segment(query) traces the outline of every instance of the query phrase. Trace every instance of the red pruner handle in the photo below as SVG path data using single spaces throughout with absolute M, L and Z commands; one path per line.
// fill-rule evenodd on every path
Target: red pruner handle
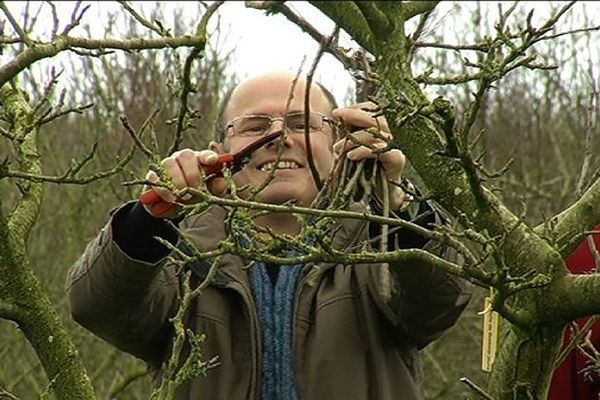
M 159 196 L 153 189 L 150 189 L 142 193 L 139 200 L 143 205 L 151 206 L 156 204 L 160 202 L 162 202 L 162 200 Z
M 162 217 L 173 209 L 177 206 L 176 204 L 163 201 L 157 193 L 152 188 L 142 193 L 140 197 L 139 202 L 144 205 L 147 209 L 153 216 L 158 218 Z
M 163 201 L 161 197 L 152 188 L 142 193 L 139 199 L 140 203 L 146 206 L 154 217 L 161 217 L 177 206 L 176 204 Z M 223 167 L 233 164 L 235 158 L 230 154 L 224 154 L 220 156 L 215 164 L 209 165 L 199 164 L 206 176 L 210 176 L 217 177 L 222 176 L 222 171 Z
M 206 176 L 219 177 L 223 175 L 222 171 L 225 166 L 231 166 L 234 162 L 234 155 L 227 153 L 218 157 L 217 162 L 211 165 L 207 165 L 201 164 L 200 165 L 205 175 Z

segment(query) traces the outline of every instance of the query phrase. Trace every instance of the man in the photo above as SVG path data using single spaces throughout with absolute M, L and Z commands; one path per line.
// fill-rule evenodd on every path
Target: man
M 430 266 L 392 263 L 389 268 L 393 283 L 390 297 L 381 293 L 376 266 L 319 265 L 318 282 L 309 284 L 307 275 L 315 266 L 276 266 L 258 262 L 245 270 L 246 261 L 235 255 L 224 256 L 215 279 L 195 300 L 186 319 L 187 327 L 206 336 L 202 351 L 207 359 L 218 355 L 220 365 L 203 377 L 184 384 L 179 391 L 177 399 L 373 399 L 420 399 L 417 351 L 453 324 L 469 300 L 462 282 Z M 227 212 L 215 205 L 205 213 L 178 220 L 177 208 L 160 217 L 135 202 L 122 206 L 74 266 L 69 277 L 69 292 L 73 316 L 77 321 L 117 347 L 145 360 L 157 372 L 169 356 L 172 330 L 169 318 L 177 311 L 179 283 L 173 267 L 166 262 L 170 250 L 153 239 L 156 235 L 175 244 L 178 238 L 163 218 L 172 218 L 195 245 L 203 251 L 214 249 L 227 234 L 224 221 Z M 259 188 L 275 167 L 278 151 L 283 146 L 279 165 L 267 186 L 257 194 L 256 200 L 277 205 L 290 201 L 309 207 L 318 192 L 308 165 L 304 129 L 291 125 L 289 116 L 304 112 L 305 79 L 299 79 L 294 86 L 294 74 L 279 72 L 252 77 L 236 87 L 225 107 L 222 120 L 228 126 L 221 141 L 202 151 L 182 150 L 163 160 L 163 170 L 177 188 L 202 186 L 203 176 L 197 164 L 213 165 L 223 151 L 236 152 L 266 133 L 286 129 L 283 143 L 271 142 L 253 153 L 249 163 L 233 177 L 237 187 Z M 372 150 L 386 146 L 382 138 L 391 134 L 383 117 L 376 120 L 365 105 L 336 109 L 327 92 L 318 85 L 310 87 L 310 139 L 314 163 L 321 179 L 328 177 L 337 155 L 345 151 L 350 159 L 378 158 L 389 181 L 400 182 L 405 160 L 399 149 L 377 155 Z M 334 230 L 333 247 L 348 251 L 381 231 L 378 226 L 355 220 L 344 220 Z M 297 234 L 301 226 L 291 214 L 261 213 L 256 223 L 279 234 Z M 409 232 L 390 234 L 389 247 L 424 246 L 441 255 L 441 247 Z M 400 210 L 405 196 L 399 187 L 390 183 L 388 194 L 378 187 L 377 196 L 389 196 L 391 210 Z M 335 141 L 335 120 L 351 128 L 356 139 L 368 147 L 349 141 Z M 215 178 L 206 183 L 212 193 L 226 197 L 227 187 L 223 179 Z M 162 187 L 153 189 L 166 202 L 176 202 L 175 195 Z M 158 181 L 156 172 L 148 173 L 149 181 Z M 374 135 L 366 129 L 375 127 L 381 135 Z M 249 196 L 249 190 L 241 190 L 239 196 Z M 180 200 L 194 202 L 186 196 Z

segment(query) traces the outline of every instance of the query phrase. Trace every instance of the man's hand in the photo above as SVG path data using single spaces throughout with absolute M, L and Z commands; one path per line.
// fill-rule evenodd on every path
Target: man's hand
M 161 163 L 163 170 L 164 179 L 170 179 L 176 189 L 172 192 L 166 188 L 157 186 L 151 187 L 144 187 L 143 191 L 144 193 L 148 190 L 153 190 L 164 202 L 177 205 L 164 214 L 156 215 L 149 206 L 144 206 L 148 212 L 157 217 L 164 218 L 172 218 L 176 217 L 181 207 L 175 203 L 194 204 L 197 200 L 190 194 L 186 194 L 181 197 L 177 197 L 174 192 L 187 188 L 201 189 L 205 186 L 212 194 L 221 196 L 226 192 L 227 186 L 224 178 L 211 178 L 205 185 L 205 176 L 202 170 L 201 165 L 211 166 L 216 164 L 218 160 L 218 154 L 211 150 L 194 151 L 190 149 L 183 149 L 162 160 Z M 149 170 L 145 178 L 150 182 L 156 183 L 161 180 L 155 171 Z
M 343 138 L 334 144 L 333 149 L 337 156 L 345 152 L 348 159 L 357 161 L 370 158 L 379 160 L 383 168 L 388 181 L 399 183 L 402 178 L 402 174 L 405 164 L 405 155 L 398 149 L 391 149 L 382 153 L 377 153 L 376 149 L 382 149 L 388 146 L 388 142 L 392 137 L 387 122 L 383 116 L 373 117 L 378 106 L 371 102 L 365 102 L 348 107 L 336 109 L 332 112 L 333 118 L 341 122 L 351 134 L 353 139 L 347 137 Z M 388 193 L 390 204 L 390 210 L 399 210 L 405 200 L 405 193 L 397 185 L 388 184 Z M 381 199 L 384 194 L 380 182 L 378 182 L 376 192 Z

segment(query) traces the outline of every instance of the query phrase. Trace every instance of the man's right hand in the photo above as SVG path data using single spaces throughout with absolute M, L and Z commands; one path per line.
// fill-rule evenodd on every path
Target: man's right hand
M 209 150 L 196 151 L 189 149 L 184 149 L 174 153 L 161 161 L 164 176 L 170 178 L 177 191 L 187 188 L 201 189 L 205 186 L 213 195 L 222 196 L 227 192 L 227 185 L 225 181 L 222 177 L 211 178 L 208 182 L 205 182 L 205 175 L 201 167 L 203 165 L 208 166 L 215 165 L 218 161 L 218 155 L 215 151 Z M 157 186 L 145 186 L 142 193 L 146 193 L 149 190 L 153 190 L 158 196 L 163 201 L 174 205 L 174 207 L 164 214 L 157 215 L 148 205 L 144 205 L 145 209 L 151 214 L 159 218 L 175 218 L 181 208 L 177 203 L 193 204 L 197 201 L 191 194 L 187 194 L 179 198 L 170 190 L 166 188 Z M 149 170 L 146 176 L 146 180 L 153 183 L 158 183 L 161 179 L 155 171 Z

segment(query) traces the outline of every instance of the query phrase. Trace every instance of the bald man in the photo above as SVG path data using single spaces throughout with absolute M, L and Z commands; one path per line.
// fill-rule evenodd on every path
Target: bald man
M 380 286 L 377 264 L 348 265 L 322 264 L 316 283 L 306 278 L 315 265 L 283 266 L 256 261 L 251 268 L 243 268 L 250 262 L 230 253 L 221 259 L 218 272 L 207 288 L 193 301 L 185 321 L 186 327 L 207 337 L 202 347 L 204 358 L 218 357 L 219 366 L 209 371 L 206 377 L 197 377 L 182 384 L 177 393 L 177 399 L 277 400 L 298 399 L 421 399 L 417 351 L 452 326 L 466 305 L 469 295 L 464 282 L 428 265 L 392 262 L 389 266 L 392 283 L 391 295 Z M 270 132 L 285 131 L 285 136 L 256 150 L 244 168 L 233 176 L 236 187 L 249 189 L 265 186 L 254 199 L 269 204 L 295 203 L 308 208 L 318 192 L 308 164 L 304 114 L 308 112 L 310 143 L 315 167 L 322 180 L 328 177 L 336 158 L 343 152 L 351 161 L 377 157 L 388 180 L 399 183 L 405 163 L 404 155 L 397 149 L 378 154 L 372 150 L 385 147 L 390 131 L 384 118 L 373 118 L 372 105 L 363 104 L 337 109 L 332 96 L 320 85 L 314 83 L 310 90 L 310 110 L 304 110 L 305 77 L 294 83 L 295 75 L 287 72 L 273 72 L 249 78 L 234 89 L 222 110 L 223 131 L 206 150 L 183 149 L 162 160 L 163 172 L 178 190 L 171 191 L 161 187 L 151 188 L 163 202 L 174 206 L 166 213 L 159 214 L 140 202 L 131 202 L 120 207 L 69 273 L 69 297 L 74 320 L 120 349 L 144 360 L 154 372 L 155 385 L 160 383 L 165 361 L 170 357 L 174 333 L 170 319 L 179 308 L 181 276 L 169 261 L 170 249 L 156 240 L 155 236 L 185 248 L 166 220 L 171 219 L 200 251 L 213 251 L 228 234 L 225 222 L 227 211 L 215 205 L 200 215 L 180 216 L 178 203 L 196 201 L 193 197 L 177 198 L 180 189 L 205 187 L 217 196 L 229 196 L 224 178 L 205 180 L 200 165 L 213 166 L 221 153 L 236 152 Z M 377 224 L 356 220 L 343 220 L 334 229 L 333 246 L 343 252 L 362 247 L 358 243 L 379 238 L 381 230 Z M 389 250 L 413 247 L 424 248 L 450 259 L 451 251 L 414 233 L 401 230 L 388 236 Z M 297 235 L 301 228 L 294 215 L 283 213 L 260 213 L 255 222 L 279 234 Z M 398 186 L 390 184 L 386 194 L 381 186 L 375 190 L 378 197 L 388 196 L 391 209 L 400 212 L 406 196 Z M 203 281 L 211 264 L 202 260 L 191 265 L 193 285 Z M 355 141 L 337 140 L 338 123 L 351 127 Z M 434 222 L 435 215 L 430 209 L 422 224 Z M 161 180 L 153 170 L 146 176 L 151 183 Z M 249 197 L 251 190 L 240 190 L 240 197 Z M 374 135 L 367 129 L 376 128 L 380 135 Z

